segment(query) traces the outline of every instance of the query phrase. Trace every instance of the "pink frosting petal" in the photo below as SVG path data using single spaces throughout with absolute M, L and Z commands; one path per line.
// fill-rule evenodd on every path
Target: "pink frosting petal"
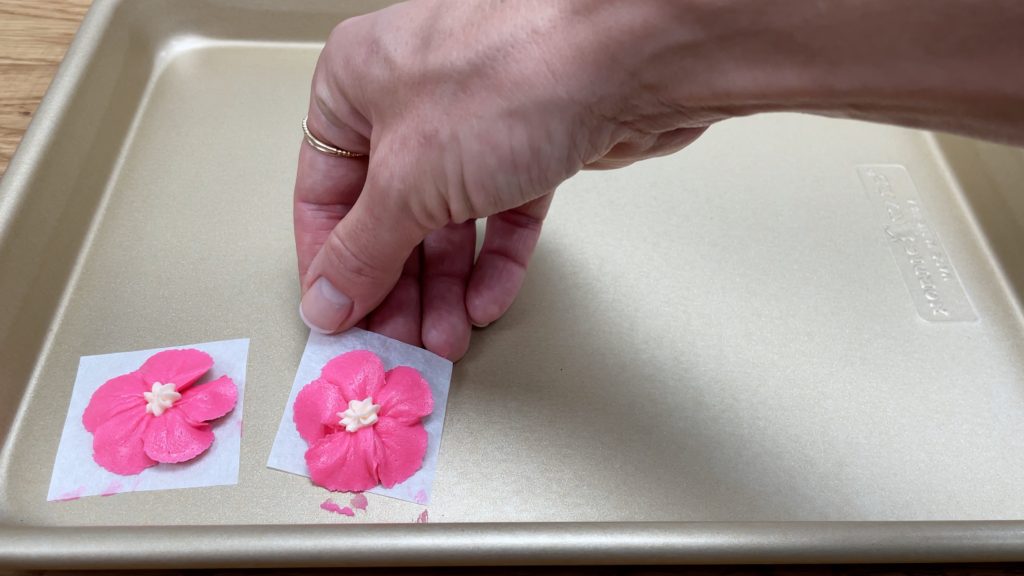
M 381 484 L 388 489 L 404 481 L 414 474 L 422 465 L 427 446 L 427 434 L 423 426 L 418 423 L 410 425 L 391 418 L 381 417 L 373 427 L 377 438 L 378 450 L 377 466 Z
M 330 360 L 322 369 L 321 378 L 338 387 L 346 405 L 350 400 L 362 400 L 375 394 L 385 381 L 384 367 L 380 359 L 373 353 L 366 350 L 356 350 L 338 356 Z
M 194 458 L 208 449 L 214 440 L 214 435 L 207 424 L 195 424 L 189 421 L 176 406 L 169 409 L 160 416 L 151 418 L 143 437 L 145 453 L 154 460 L 165 463 L 174 463 L 183 462 Z
M 144 450 L 143 437 L 150 418 L 143 410 L 119 413 L 97 426 L 94 432 L 93 442 L 94 460 L 102 467 L 112 472 L 123 475 L 138 474 L 146 468 L 155 465 L 155 461 L 147 456 Z
M 312 443 L 305 456 L 311 479 L 314 483 L 333 491 L 363 491 L 378 485 L 376 470 L 376 444 L 372 426 L 353 433 L 342 431 L 331 434 Z
M 338 413 L 344 411 L 347 407 L 347 403 L 342 397 L 340 388 L 322 379 L 317 379 L 303 387 L 298 394 L 294 404 L 293 419 L 300 435 L 307 443 L 311 444 L 327 435 L 340 429 Z
M 159 352 L 150 357 L 142 366 L 139 371 L 148 384 L 159 382 L 164 384 L 173 383 L 179 392 L 186 389 L 211 368 L 214 360 L 206 353 L 195 349 L 174 349 Z
M 174 405 L 174 410 L 180 410 L 186 418 L 193 422 L 203 422 L 220 418 L 232 410 L 236 405 L 238 393 L 237 387 L 229 377 L 224 376 L 216 380 L 196 386 L 191 387 L 182 394 L 182 398 Z
M 415 423 L 432 412 L 433 406 L 433 399 L 429 385 L 417 370 L 407 366 L 399 366 L 387 372 L 385 376 L 385 383 L 374 396 L 374 403 L 381 405 L 378 417 L 383 418 L 391 418 L 407 424 Z
M 138 372 L 131 372 L 109 380 L 99 387 L 93 394 L 83 414 L 82 421 L 85 428 L 90 432 L 95 432 L 97 428 L 119 414 L 131 411 L 137 411 L 137 415 L 145 414 L 145 401 L 143 393 L 151 390 Z

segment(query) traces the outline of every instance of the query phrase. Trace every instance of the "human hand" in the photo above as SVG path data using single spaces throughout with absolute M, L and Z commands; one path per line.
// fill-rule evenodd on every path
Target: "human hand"
M 507 312 L 520 289 L 556 186 L 581 169 L 616 167 L 681 148 L 698 136 L 708 121 L 699 118 L 680 128 L 641 122 L 627 102 L 637 97 L 626 66 L 611 66 L 620 34 L 612 16 L 595 9 L 575 13 L 573 2 L 490 2 L 456 3 L 428 0 L 402 4 L 341 23 L 331 35 L 316 66 L 308 115 L 309 130 L 320 140 L 367 157 L 354 159 L 331 156 L 301 145 L 294 203 L 295 234 L 303 296 L 300 311 L 310 328 L 333 334 L 363 321 L 370 330 L 414 344 L 456 361 L 467 351 L 472 325 L 487 326 Z M 474 262 L 475 218 L 488 218 L 482 250 Z

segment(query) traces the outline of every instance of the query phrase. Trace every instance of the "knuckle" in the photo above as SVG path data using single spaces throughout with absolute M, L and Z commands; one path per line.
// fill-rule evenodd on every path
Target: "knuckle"
M 443 227 L 449 220 L 449 211 L 446 199 L 440 191 L 444 188 L 434 175 L 436 166 L 431 155 L 403 150 L 395 150 L 391 144 L 381 144 L 378 158 L 386 158 L 388 164 L 386 169 L 378 165 L 371 167 L 364 193 L 376 195 L 379 204 L 385 207 L 384 211 L 399 221 L 411 224 L 423 233 Z M 417 145 L 415 149 L 423 150 Z
M 376 20 L 369 15 L 360 15 L 343 20 L 334 27 L 328 36 L 323 53 L 334 68 L 345 73 L 345 77 L 352 81 L 352 77 L 357 76 L 360 84 L 372 82 L 379 85 L 379 80 L 390 81 L 386 85 L 395 86 L 392 72 L 385 74 L 381 70 L 387 62 L 386 57 L 385 38 L 374 24 Z
M 342 273 L 357 282 L 372 282 L 381 280 L 384 271 L 372 258 L 354 245 L 348 237 L 341 231 L 339 227 L 335 227 L 329 236 L 325 245 L 326 249 L 324 253 L 327 259 L 327 266 Z
M 543 219 L 537 217 L 519 210 L 510 210 L 497 215 L 516 229 L 539 234 L 543 226 Z
M 328 36 L 326 45 L 329 47 L 337 46 L 342 47 L 349 43 L 349 39 L 356 33 L 361 26 L 363 18 L 359 16 L 355 16 L 343 20 L 334 26 Z

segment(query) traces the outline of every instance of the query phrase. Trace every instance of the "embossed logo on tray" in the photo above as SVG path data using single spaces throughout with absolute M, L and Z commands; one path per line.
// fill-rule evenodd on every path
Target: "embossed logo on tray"
M 933 227 L 929 223 L 914 184 L 906 169 L 899 165 L 864 165 L 856 167 L 862 183 L 881 217 L 883 230 L 892 254 L 919 314 L 925 320 L 939 322 L 972 321 L 978 318 L 957 274 Z

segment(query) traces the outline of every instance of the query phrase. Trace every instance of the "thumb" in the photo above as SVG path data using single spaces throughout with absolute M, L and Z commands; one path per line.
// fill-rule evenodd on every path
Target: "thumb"
M 350 328 L 380 304 L 399 279 L 405 261 L 429 231 L 419 224 L 403 201 L 408 195 L 397 194 L 373 185 L 372 169 L 366 186 L 352 208 L 330 233 L 303 279 L 303 295 L 300 306 L 300 315 L 310 329 L 323 333 L 335 333 Z

